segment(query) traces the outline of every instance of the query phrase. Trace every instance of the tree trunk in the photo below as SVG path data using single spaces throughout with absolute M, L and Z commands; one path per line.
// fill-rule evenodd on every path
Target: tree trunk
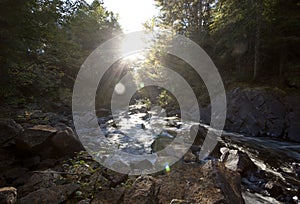
M 259 0 L 257 1 L 256 2 L 256 25 L 255 42 L 255 48 L 254 53 L 255 51 L 254 58 L 254 64 L 253 79 L 256 79 L 258 74 L 258 72 L 260 65 L 260 47 L 261 29 L 261 21 L 262 15 L 261 17 L 262 7 L 262 2 Z
M 286 65 L 287 53 L 285 44 L 284 43 L 281 47 L 280 59 L 279 68 L 279 76 L 283 76 L 284 73 L 283 72 L 285 65 Z

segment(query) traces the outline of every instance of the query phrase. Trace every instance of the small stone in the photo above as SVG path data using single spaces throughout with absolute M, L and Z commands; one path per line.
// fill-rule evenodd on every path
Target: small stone
M 0 203 L 3 204 L 13 204 L 17 203 L 17 189 L 16 189 L 12 187 L 3 187 L 5 188 L 0 188 Z
M 172 204 L 192 204 L 192 202 L 185 200 L 174 199 L 169 203 Z
M 80 197 L 84 194 L 80 191 L 76 191 L 75 195 L 78 197 Z

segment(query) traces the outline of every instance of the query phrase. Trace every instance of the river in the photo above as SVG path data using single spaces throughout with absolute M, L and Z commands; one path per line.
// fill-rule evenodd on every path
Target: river
M 172 142 L 177 135 L 188 129 L 193 125 L 199 125 L 205 128 L 209 128 L 209 126 L 189 121 L 182 122 L 179 117 L 174 115 L 168 116 L 164 110 L 158 107 L 148 109 L 142 105 L 134 105 L 129 107 L 129 110 L 120 111 L 118 114 L 100 117 L 98 119 L 102 131 L 110 143 L 115 145 L 122 151 L 132 154 L 138 155 L 151 154 L 154 152 L 155 144 L 159 138 L 163 138 L 162 141 Z M 218 138 L 219 145 L 234 149 L 237 149 L 247 154 L 260 170 L 266 173 L 266 180 L 276 180 L 285 191 L 292 193 L 284 196 L 289 196 L 293 195 L 293 199 L 298 202 L 300 182 L 299 180 L 300 152 L 300 144 L 272 138 L 260 137 L 247 137 L 243 135 L 235 133 L 231 133 L 223 131 L 222 137 Z M 282 203 L 273 198 L 263 194 L 262 188 L 257 193 L 254 189 L 259 187 L 251 181 L 243 178 L 244 191 L 243 195 L 246 203 L 278 203 Z M 294 195 L 298 195 L 296 198 Z

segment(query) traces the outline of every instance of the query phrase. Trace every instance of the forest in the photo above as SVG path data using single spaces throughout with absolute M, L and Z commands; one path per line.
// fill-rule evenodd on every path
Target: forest
M 187 1 L 155 1 L 160 14 L 145 22 L 145 27 L 150 30 L 155 28 L 170 29 L 177 34 L 182 34 L 196 42 L 208 53 L 226 79 L 230 81 L 244 81 L 254 84 L 260 82 L 275 83 L 279 81 L 289 86 L 299 86 L 299 14 L 299 3 L 295 0 L 284 1 L 276 0 L 255 1 L 251 0 L 235 1 L 210 0 L 196 1 L 189 0 Z M 2 0 L 1 8 L 1 101 L 25 100 L 42 95 L 52 96 L 56 95 L 58 89 L 72 89 L 73 83 L 80 66 L 88 55 L 104 41 L 122 32 L 116 15 L 106 10 L 99 0 L 90 5 L 83 1 L 78 0 L 74 1 L 51 0 L 39 1 L 34 0 L 18 1 Z
M 0 0 L 0 203 L 81 203 L 162 203 L 181 204 L 204 203 L 260 203 L 273 204 L 290 203 L 298 204 L 300 200 L 300 32 L 300 2 L 296 0 L 152 0 L 157 13 L 143 23 L 144 32 L 156 34 L 147 52 L 127 56 L 114 62 L 105 73 L 97 85 L 97 90 L 78 88 L 77 80 L 86 79 L 81 85 L 88 86 L 99 75 L 98 71 L 80 75 L 84 69 L 106 63 L 113 59 L 115 53 L 104 56 L 105 49 L 114 51 L 115 47 L 106 47 L 112 39 L 116 41 L 129 35 L 121 24 L 120 16 L 106 7 L 107 0 Z M 221 83 L 216 82 L 218 78 L 203 79 L 192 65 L 181 58 L 166 52 L 175 36 L 182 36 L 199 46 L 209 58 L 208 62 L 220 75 Z M 143 79 L 170 84 L 169 88 L 144 84 Z M 140 88 L 131 96 L 131 86 L 126 86 L 124 78 L 130 74 L 128 82 Z M 207 82 L 220 85 L 221 89 L 208 87 Z M 197 57 L 197 53 L 182 53 L 187 56 Z M 129 43 L 133 47 L 139 44 L 137 39 Z M 176 79 L 184 79 L 185 83 L 177 83 Z M 77 89 L 82 92 L 78 100 Z M 128 107 L 120 109 L 119 103 Z M 176 73 L 171 75 L 166 70 Z

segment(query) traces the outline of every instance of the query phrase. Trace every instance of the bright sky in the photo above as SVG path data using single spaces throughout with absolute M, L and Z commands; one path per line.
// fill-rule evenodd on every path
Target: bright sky
M 122 28 L 125 33 L 141 30 L 143 29 L 143 25 L 141 25 L 152 17 L 157 14 L 157 10 L 154 5 L 154 0 L 104 0 L 104 5 L 107 9 L 116 13 L 119 15 L 119 23 L 121 24 Z M 85 0 L 89 3 L 90 3 L 94 0 Z

